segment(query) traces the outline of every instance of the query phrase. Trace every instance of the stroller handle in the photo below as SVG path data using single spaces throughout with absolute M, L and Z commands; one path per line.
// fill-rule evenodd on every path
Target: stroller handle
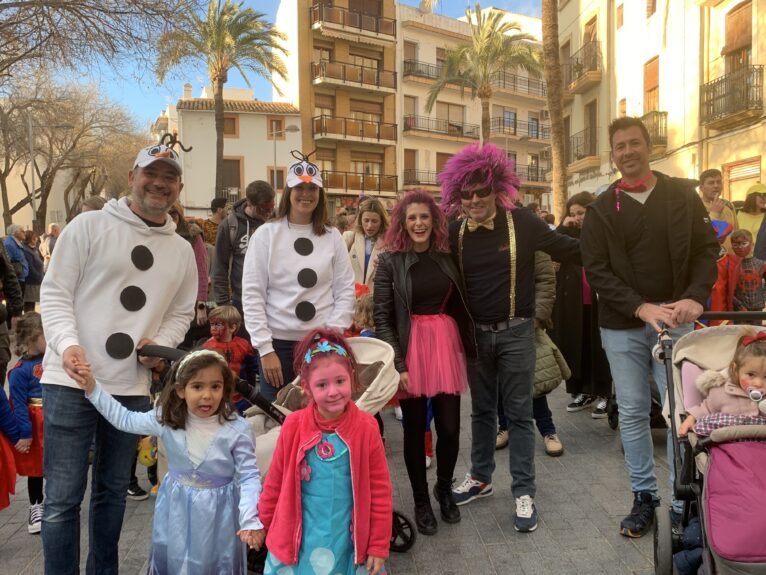
M 742 321 L 761 321 L 766 320 L 766 312 L 747 311 L 743 312 L 734 312 L 704 311 L 698 319 L 701 320 L 719 320 Z
M 139 357 L 157 357 L 171 361 L 177 361 L 184 357 L 188 352 L 171 347 L 158 345 L 145 345 L 135 351 Z

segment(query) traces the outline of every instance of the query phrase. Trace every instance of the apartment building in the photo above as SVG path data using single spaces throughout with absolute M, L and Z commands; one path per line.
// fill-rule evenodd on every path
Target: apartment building
M 292 161 L 289 150 L 301 148 L 299 129 L 300 119 L 298 110 L 290 104 L 281 102 L 262 102 L 254 99 L 252 90 L 224 88 L 224 130 L 223 193 L 233 202 L 243 197 L 247 183 L 256 180 L 270 181 L 277 192 L 283 189 L 287 170 Z M 215 195 L 215 176 L 216 144 L 213 95 L 211 88 L 203 88 L 200 98 L 193 97 L 191 83 L 184 86 L 183 97 L 174 105 L 168 106 L 149 129 L 158 142 L 164 133 L 175 133 L 184 146 L 193 148 L 188 152 L 180 151 L 184 173 L 184 186 L 180 199 L 188 215 L 202 217 L 208 213 L 210 202 Z
M 694 178 L 707 168 L 720 168 L 724 174 L 724 196 L 734 201 L 743 200 L 747 188 L 763 179 L 762 150 L 766 135 L 766 120 L 763 115 L 763 63 L 766 59 L 766 45 L 752 34 L 766 17 L 766 0 L 564 0 L 559 2 L 559 37 L 565 88 L 565 123 L 570 194 L 583 190 L 597 191 L 619 176 L 611 161 L 607 127 L 615 117 L 627 115 L 642 117 L 652 136 L 652 168 L 673 175 Z
M 401 142 L 397 160 L 404 190 L 420 187 L 439 193 L 436 177 L 450 157 L 466 145 L 480 141 L 481 105 L 478 99 L 471 99 L 469 91 L 462 92 L 456 85 L 442 90 L 430 114 L 425 108 L 429 91 L 440 74 L 447 50 L 470 41 L 470 28 L 467 21 L 421 11 L 413 7 L 399 4 L 398 15 L 400 26 L 399 58 L 402 78 L 399 105 L 401 112 Z M 546 107 L 545 82 L 539 79 L 529 78 L 524 72 L 507 70 L 495 77 L 492 84 L 493 94 L 491 105 L 491 142 L 501 148 L 515 161 L 522 184 L 520 189 L 523 201 L 539 201 L 546 206 L 550 203 L 550 185 L 544 176 L 550 170 L 549 159 L 550 132 Z M 539 19 L 506 12 L 505 19 L 519 24 L 523 32 L 529 33 L 539 41 L 541 37 L 541 23 Z
M 396 114 L 396 97 L 399 84 L 396 60 L 398 31 L 395 0 L 281 0 L 274 25 L 287 36 L 287 81 L 277 85 L 283 94 L 274 93 L 275 100 L 287 101 L 300 110 L 301 147 L 321 169 L 331 209 L 356 205 L 361 195 L 376 196 L 393 201 L 399 189 L 396 164 L 396 146 L 399 138 Z

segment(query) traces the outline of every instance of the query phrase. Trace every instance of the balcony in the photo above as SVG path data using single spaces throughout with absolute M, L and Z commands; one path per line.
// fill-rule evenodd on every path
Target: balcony
M 381 70 L 374 68 L 339 62 L 328 61 L 312 62 L 312 77 L 314 85 L 321 85 L 326 84 L 336 86 L 342 86 L 353 89 L 359 89 L 366 92 L 378 92 L 395 93 L 397 84 L 396 79 L 396 72 Z
M 438 134 L 441 139 L 445 136 L 454 138 L 457 141 L 462 141 L 463 139 L 476 140 L 480 139 L 480 126 L 473 124 L 469 124 L 422 116 L 408 115 L 404 117 L 403 128 L 403 132 L 419 132 L 419 135 Z
M 516 174 L 518 175 L 522 182 L 526 182 L 539 183 L 543 185 L 547 183 L 546 177 L 546 173 L 550 171 L 550 168 L 537 165 L 516 164 L 515 167 Z
M 315 139 L 341 140 L 378 143 L 395 146 L 397 138 L 397 124 L 358 120 L 351 118 L 337 117 L 326 115 L 322 115 L 313 118 L 313 134 Z
M 571 56 L 567 72 L 568 78 L 565 79 L 565 89 L 572 94 L 581 94 L 598 85 L 601 81 L 602 73 L 600 42 L 596 41 L 591 41 L 586 44 Z
M 550 135 L 550 125 L 531 121 L 524 122 L 502 117 L 496 117 L 490 119 L 490 133 L 492 137 L 514 137 L 519 139 L 544 141 L 549 145 Z
M 571 136 L 570 141 L 568 157 L 568 171 L 573 173 L 580 172 L 600 167 L 600 156 L 598 151 L 597 138 L 598 128 L 588 128 Z
M 334 38 L 340 36 L 346 40 L 357 41 L 360 35 L 369 41 L 383 45 L 388 45 L 396 42 L 396 19 L 379 17 L 340 7 L 317 3 L 310 8 L 310 17 L 313 28 Z
M 332 171 L 323 171 L 322 175 L 324 186 L 328 193 L 357 195 L 361 192 L 378 195 L 382 193 L 393 194 L 397 192 L 397 176 L 374 175 L 359 173 Z
M 649 133 L 652 147 L 651 152 L 652 156 L 660 155 L 666 152 L 667 144 L 667 112 L 651 111 L 640 118 L 646 127 Z
M 763 114 L 763 65 L 745 67 L 725 75 L 702 86 L 700 90 L 700 123 L 710 129 L 719 130 L 733 127 L 759 117 Z
M 403 65 L 403 77 L 412 76 L 432 80 L 436 80 L 441 76 L 442 66 L 436 65 L 414 60 L 404 60 Z
M 437 177 L 437 172 L 425 171 L 413 169 L 405 169 L 403 173 L 404 186 L 438 186 Z
M 512 93 L 515 95 L 528 96 L 537 100 L 542 100 L 546 98 L 547 92 L 546 83 L 542 80 L 520 76 L 512 73 L 503 71 L 493 75 L 490 81 L 493 89 L 499 91 L 504 91 Z

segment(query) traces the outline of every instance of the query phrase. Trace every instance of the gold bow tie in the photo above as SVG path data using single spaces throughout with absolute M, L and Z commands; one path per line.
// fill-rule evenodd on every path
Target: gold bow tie
M 478 228 L 483 227 L 489 230 L 494 230 L 494 216 L 483 221 L 479 222 L 469 218 L 467 221 L 467 228 L 469 232 L 476 231 Z

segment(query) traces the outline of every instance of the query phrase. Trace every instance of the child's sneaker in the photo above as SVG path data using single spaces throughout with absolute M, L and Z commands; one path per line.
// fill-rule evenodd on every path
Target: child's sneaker
M 535 530 L 538 525 L 538 515 L 535 507 L 533 498 L 529 495 L 525 495 L 515 499 L 516 507 L 516 512 L 514 518 L 514 529 L 519 532 L 530 532 Z
M 430 469 L 430 468 L 432 464 L 432 459 L 430 456 L 426 455 L 425 458 L 425 465 L 426 469 Z
M 492 495 L 493 491 L 491 483 L 483 483 L 473 478 L 470 474 L 466 474 L 465 480 L 458 486 L 453 489 L 453 496 L 456 504 L 461 505 L 466 504 L 475 499 L 486 497 Z
M 158 493 L 159 485 L 153 485 L 150 490 L 149 495 L 152 497 L 156 497 Z
M 43 513 L 43 504 L 41 503 L 30 505 L 29 509 L 28 528 L 28 533 L 33 534 L 37 534 L 41 532 L 41 524 Z

